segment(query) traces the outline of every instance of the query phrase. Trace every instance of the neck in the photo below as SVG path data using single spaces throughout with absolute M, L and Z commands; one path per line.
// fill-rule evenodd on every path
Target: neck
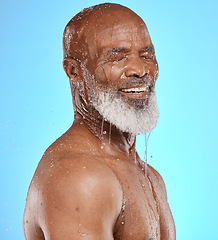
M 136 138 L 136 137 L 126 132 L 123 132 L 107 121 L 93 108 L 89 108 L 89 110 L 82 108 L 76 108 L 74 119 L 74 124 L 83 122 L 85 126 L 94 137 L 96 137 L 101 149 L 102 150 L 107 152 L 107 154 L 113 154 L 115 150 L 115 155 L 117 151 L 122 152 L 127 155 L 130 156 L 135 156 L 136 152 L 135 148 Z

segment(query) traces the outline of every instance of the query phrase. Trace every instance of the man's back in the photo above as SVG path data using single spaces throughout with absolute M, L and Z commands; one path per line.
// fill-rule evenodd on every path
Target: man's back
M 160 176 L 155 170 L 148 166 L 146 177 L 140 163 L 141 159 L 137 158 L 137 162 L 133 161 L 131 156 L 127 157 L 125 153 L 112 148 L 110 150 L 102 148 L 98 143 L 95 138 L 84 125 L 78 124 L 67 132 L 51 146 L 48 148 L 38 166 L 31 184 L 28 195 L 24 219 L 24 228 L 27 239 L 32 240 L 43 239 L 71 239 L 70 236 L 74 239 L 79 239 L 84 236 L 87 239 L 159 239 L 175 239 L 175 233 L 174 224 L 170 210 L 168 206 L 166 193 L 163 181 Z

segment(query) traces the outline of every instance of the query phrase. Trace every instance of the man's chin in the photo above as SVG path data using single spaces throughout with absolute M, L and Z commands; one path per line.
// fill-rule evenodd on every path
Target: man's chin
M 129 105 L 133 107 L 136 111 L 138 110 L 142 110 L 146 108 L 148 105 L 148 99 L 144 99 L 142 100 L 135 100 L 129 101 Z
M 150 94 L 148 99 L 138 100 L 133 99 L 131 100 L 124 100 L 123 97 L 116 96 L 110 92 L 101 92 L 95 94 L 93 100 L 93 104 L 96 109 L 103 117 L 106 120 L 115 126 L 121 131 L 130 133 L 132 135 L 136 135 L 152 131 L 155 127 L 159 116 L 159 112 L 156 101 L 156 95 L 154 91 Z

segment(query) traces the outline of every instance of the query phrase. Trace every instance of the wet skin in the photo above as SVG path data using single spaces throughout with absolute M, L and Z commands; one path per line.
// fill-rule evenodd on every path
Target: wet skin
M 36 170 L 29 189 L 24 217 L 24 230 L 26 239 L 30 240 L 49 239 L 53 240 L 84 239 L 92 240 L 101 239 L 109 240 L 116 239 L 131 240 L 159 239 L 163 240 L 175 239 L 175 228 L 173 218 L 167 200 L 165 185 L 159 173 L 149 166 L 145 176 L 143 164 L 135 150 L 135 137 L 121 131 L 105 121 L 102 128 L 102 117 L 93 108 L 89 98 L 89 89 L 81 97 L 78 88 L 73 92 L 75 115 L 73 126 L 46 150 Z M 114 88 L 130 106 L 133 101 L 147 99 L 149 95 L 149 90 L 144 83 L 140 85 L 132 82 L 135 78 L 140 79 L 146 76 L 152 79 L 154 86 L 158 75 L 158 68 L 153 45 L 144 22 L 136 15 L 119 5 L 114 5 L 106 11 L 114 13 L 105 15 L 103 23 L 96 26 L 96 22 L 99 17 L 99 11 L 89 18 L 89 24 L 92 28 L 86 31 L 84 37 L 86 39 L 88 56 L 85 66 L 94 77 L 97 84 L 100 88 Z M 77 60 L 67 57 L 64 61 L 64 68 L 71 82 L 84 81 L 82 63 L 84 59 Z M 143 91 L 126 91 L 131 88 L 139 89 L 144 86 Z

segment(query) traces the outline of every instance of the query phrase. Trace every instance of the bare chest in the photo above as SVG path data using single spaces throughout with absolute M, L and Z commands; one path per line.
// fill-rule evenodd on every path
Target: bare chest
M 174 221 L 168 204 L 165 190 L 151 169 L 148 166 L 147 176 L 145 176 L 143 172 L 138 168 L 130 167 L 126 166 L 116 166 L 113 170 L 117 176 L 118 179 L 121 184 L 123 192 L 123 206 L 118 220 L 116 226 L 117 229 L 113 239 L 119 240 L 123 239 L 128 240 L 132 239 L 137 240 L 175 240 L 175 230 Z

